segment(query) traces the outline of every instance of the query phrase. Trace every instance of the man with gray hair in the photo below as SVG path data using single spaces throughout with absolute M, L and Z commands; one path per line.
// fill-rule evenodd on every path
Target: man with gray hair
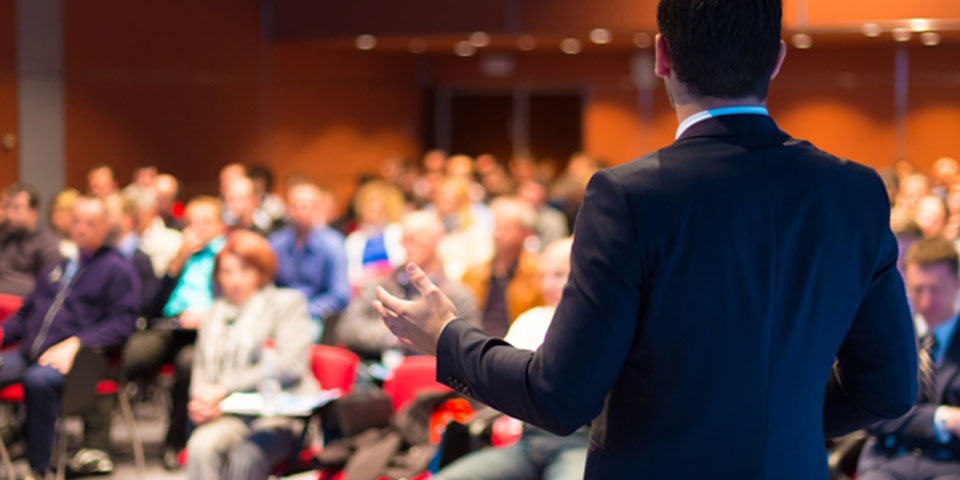
M 378 285 L 401 298 L 411 299 L 419 296 L 404 268 L 398 268 L 380 283 L 372 282 L 365 286 L 361 294 L 350 303 L 336 327 L 336 341 L 344 344 L 351 350 L 367 358 L 378 358 L 384 351 L 401 347 L 399 341 L 386 327 L 371 304 L 375 298 Z M 402 243 L 408 259 L 418 263 L 457 307 L 458 311 L 473 324 L 479 325 L 479 316 L 472 294 L 460 284 L 444 276 L 442 263 L 436 254 L 437 245 L 446 233 L 439 218 L 434 212 L 416 211 L 407 214 L 401 219 Z
M 539 285 L 539 261 L 534 251 L 536 247 L 528 248 L 530 240 L 535 240 L 536 212 L 530 204 L 517 197 L 505 196 L 492 201 L 494 257 L 491 261 L 469 269 L 463 277 L 464 284 L 473 291 L 476 301 L 482 310 L 483 329 L 492 336 L 503 338 L 513 321 L 522 313 L 542 303 Z M 538 245 L 539 241 L 530 243 Z

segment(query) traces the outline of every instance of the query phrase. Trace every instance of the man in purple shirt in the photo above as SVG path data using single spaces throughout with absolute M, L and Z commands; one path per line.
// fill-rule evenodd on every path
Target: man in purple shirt
M 3 354 L 0 369 L 0 387 L 22 381 L 26 398 L 27 416 L 27 457 L 34 478 L 42 478 L 49 466 L 56 419 L 60 410 L 60 398 L 66 375 L 71 371 L 74 358 L 81 347 L 106 348 L 121 346 L 133 330 L 139 310 L 140 284 L 128 261 L 105 243 L 110 229 L 106 208 L 102 199 L 86 196 L 77 200 L 70 235 L 79 248 L 79 257 L 50 266 L 39 276 L 35 290 L 25 300 L 22 308 L 2 325 L 3 345 L 19 342 L 18 349 Z

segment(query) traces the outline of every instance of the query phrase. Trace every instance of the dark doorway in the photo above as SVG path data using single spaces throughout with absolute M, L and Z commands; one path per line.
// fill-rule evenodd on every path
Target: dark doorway
M 565 166 L 570 155 L 582 149 L 582 95 L 578 89 L 547 90 L 527 89 L 482 91 L 450 88 L 441 88 L 431 92 L 432 103 L 426 105 L 425 146 L 445 149 L 452 154 L 478 155 L 482 153 L 491 153 L 504 162 L 516 155 L 531 155 L 538 159 L 553 159 L 561 169 Z

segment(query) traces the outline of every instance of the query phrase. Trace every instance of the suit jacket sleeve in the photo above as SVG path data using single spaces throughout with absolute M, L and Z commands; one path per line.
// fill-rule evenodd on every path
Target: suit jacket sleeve
M 570 277 L 544 342 L 536 352 L 520 350 L 460 320 L 452 321 L 443 331 L 437 347 L 438 362 L 437 379 L 512 416 L 558 434 L 568 434 L 590 421 L 601 411 L 604 399 L 617 377 L 631 347 L 637 327 L 642 275 L 636 229 L 622 187 L 604 171 L 600 171 L 590 180 L 576 226 Z
M 880 232 L 882 238 L 873 275 L 850 328 L 841 346 L 828 383 L 824 409 L 825 433 L 829 436 L 838 436 L 869 425 L 879 420 L 896 418 L 908 412 L 915 401 L 917 392 L 917 357 L 915 333 L 905 295 L 905 289 L 897 268 L 898 248 L 896 240 L 889 228 L 889 209 L 885 191 L 876 193 L 878 218 L 875 231 Z M 882 185 L 877 178 L 878 188 L 883 189 Z

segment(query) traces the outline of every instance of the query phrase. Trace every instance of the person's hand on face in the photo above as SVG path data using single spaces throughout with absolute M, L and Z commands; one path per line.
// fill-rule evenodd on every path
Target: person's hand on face
M 70 337 L 48 348 L 40 357 L 37 362 L 40 366 L 49 366 L 64 375 L 68 374 L 71 369 L 78 350 L 81 346 L 80 341 L 77 337 Z
M 415 301 L 404 301 L 390 294 L 380 286 L 377 290 L 378 300 L 373 302 L 373 306 L 377 311 L 390 331 L 399 338 L 403 345 L 414 350 L 430 355 L 436 355 L 436 346 L 444 326 L 456 318 L 458 314 L 454 305 L 429 278 L 419 266 L 409 262 L 406 268 L 412 283 L 421 294 L 421 298 Z

